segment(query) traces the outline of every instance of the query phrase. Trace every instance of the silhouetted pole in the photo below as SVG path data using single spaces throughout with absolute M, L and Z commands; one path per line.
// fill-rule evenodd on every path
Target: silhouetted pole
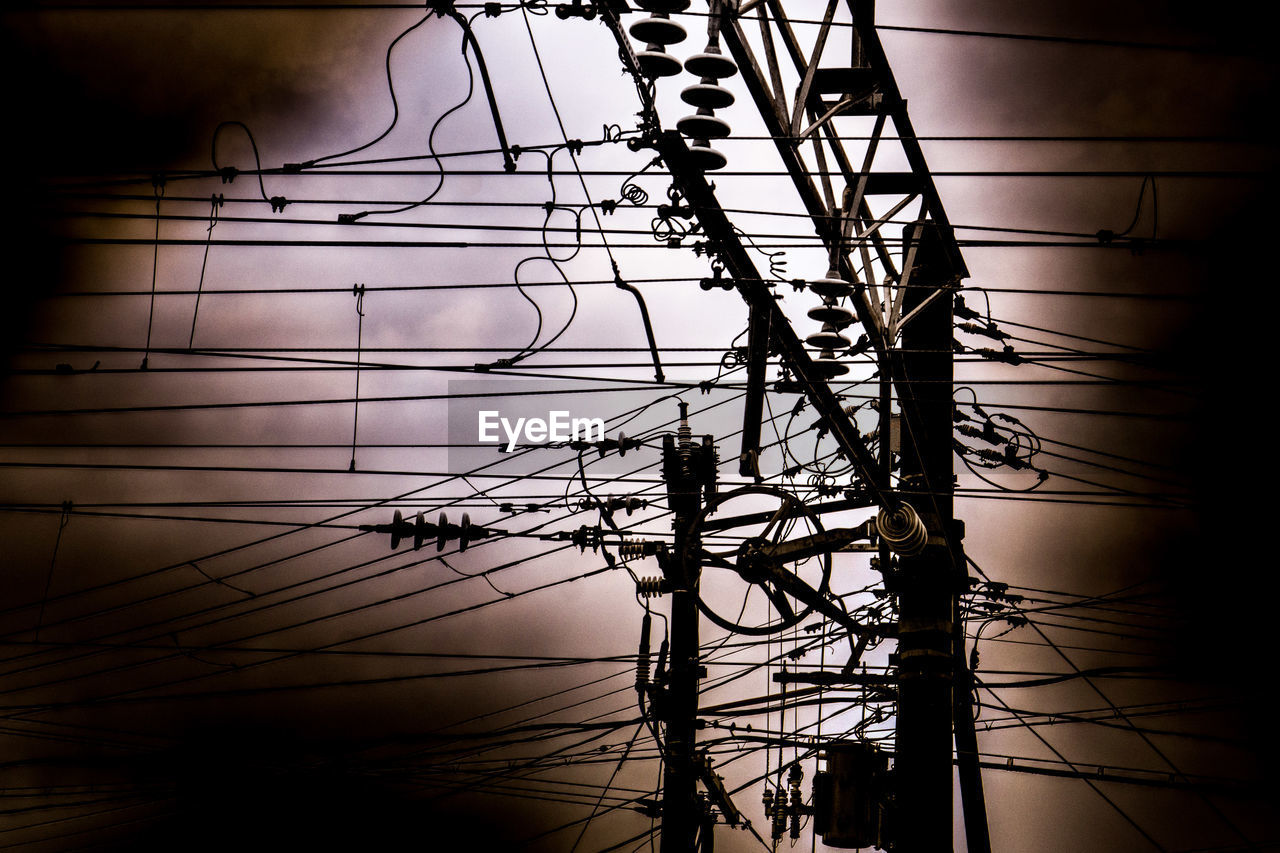
M 664 761 L 660 840 L 662 853 L 693 853 L 700 824 L 704 825 L 705 810 L 696 793 L 697 770 L 694 761 L 699 682 L 704 673 L 699 662 L 699 614 L 697 604 L 697 586 L 700 573 L 699 544 L 691 535 L 690 528 L 700 511 L 702 487 L 714 490 L 715 452 L 708 435 L 700 444 L 694 444 L 687 422 L 687 404 L 681 401 L 681 424 L 678 437 L 664 436 L 663 471 L 668 491 L 669 506 L 674 512 L 674 546 L 662 569 L 672 589 L 670 617 L 670 653 L 667 690 L 661 713 L 664 720 Z
M 905 325 L 893 372 L 902 407 L 901 448 L 901 488 L 904 500 L 915 506 L 929 533 L 929 545 L 917 556 L 902 556 L 899 561 L 899 626 L 898 665 L 900 682 L 894 769 L 897 800 L 894 819 L 895 853 L 944 853 L 952 850 L 952 727 L 953 617 L 959 581 L 947 543 L 957 532 L 953 521 L 952 436 L 952 298 L 949 292 L 936 297 Z M 902 310 L 906 317 L 937 287 L 948 285 L 953 275 L 932 226 L 917 223 L 904 229 L 904 238 L 919 242 Z

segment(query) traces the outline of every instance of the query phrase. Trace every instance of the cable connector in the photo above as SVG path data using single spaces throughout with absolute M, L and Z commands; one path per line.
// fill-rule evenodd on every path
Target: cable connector
M 1026 361 L 1010 346 L 1006 345 L 1002 351 L 986 348 L 975 348 L 970 351 L 979 355 L 985 359 L 995 361 L 1001 362 L 1016 366 L 1024 363 Z
M 597 10 L 595 6 L 591 4 L 583 4 L 581 0 L 573 0 L 572 4 L 558 4 L 556 8 L 556 16 L 562 20 L 566 20 L 571 17 L 579 17 L 587 20 L 591 20 L 595 18 L 597 14 Z
M 734 290 L 735 284 L 734 279 L 727 279 L 723 277 L 724 264 L 718 260 L 712 262 L 712 278 L 702 278 L 700 281 L 700 289 L 707 291 L 718 288 L 728 291 Z
M 958 295 L 954 297 L 953 306 L 953 312 L 955 316 L 970 320 L 976 320 L 981 317 L 977 312 L 969 308 L 965 303 L 962 296 Z
M 959 330 L 973 334 L 982 335 L 1000 341 L 1006 340 L 1009 335 L 992 324 L 960 323 L 955 326 Z
M 573 531 L 559 531 L 541 536 L 544 541 L 569 541 L 578 546 L 584 553 L 587 547 L 591 547 L 593 551 L 598 551 L 602 543 L 602 529 L 598 526 L 588 526 L 584 525 Z
M 617 451 L 619 456 L 624 456 L 628 450 L 635 449 L 643 445 L 640 440 L 626 438 L 625 433 L 619 432 L 617 439 L 605 438 L 599 441 L 591 442 L 579 440 L 568 442 L 567 446 L 572 449 L 581 451 L 595 447 L 601 458 L 609 451 Z
M 583 509 L 589 510 L 599 508 L 607 512 L 612 512 L 623 509 L 629 517 L 636 510 L 646 508 L 650 505 L 647 500 L 632 496 L 607 496 L 603 501 L 589 497 L 579 500 L 578 505 Z

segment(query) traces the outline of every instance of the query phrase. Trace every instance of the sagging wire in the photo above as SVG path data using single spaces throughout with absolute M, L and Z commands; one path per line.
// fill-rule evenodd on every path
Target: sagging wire
M 820 416 L 805 428 L 793 434 L 792 426 L 796 420 L 806 409 L 808 402 L 804 396 L 799 396 L 789 415 L 783 430 L 785 438 L 783 442 L 784 462 L 789 459 L 792 464 L 784 466 L 783 477 L 793 478 L 805 470 L 811 474 L 810 485 L 819 487 L 819 494 L 831 494 L 831 479 L 848 473 L 853 467 L 853 463 L 847 459 L 842 467 L 836 468 L 836 459 L 842 458 L 842 454 L 820 453 L 820 444 L 829 432 L 824 419 Z M 810 431 L 814 432 L 813 460 L 804 462 L 790 448 L 790 438 Z M 857 426 L 855 418 L 858 411 L 868 404 L 869 400 L 854 406 L 844 408 L 853 425 Z M 878 430 L 873 430 L 864 436 L 869 448 L 874 449 L 878 440 Z M 821 463 L 825 457 L 833 460 L 825 466 Z M 819 476 L 823 482 L 814 481 L 813 476 Z
M 220 208 L 224 205 L 224 198 L 222 194 L 213 194 L 211 198 L 211 206 L 201 269 L 196 292 L 196 298 L 193 310 L 192 323 L 189 336 L 188 349 L 192 349 L 193 345 L 199 306 L 206 272 L 211 242 L 212 232 L 218 221 Z
M 46 577 L 46 582 L 42 596 L 33 638 L 37 643 L 39 639 L 39 633 L 43 623 L 43 618 L 53 577 L 63 532 L 68 525 L 73 509 L 73 503 L 69 500 L 62 503 L 57 532 L 48 571 Z
M 729 348 L 721 356 L 718 362 L 716 375 L 711 379 L 699 382 L 698 387 L 701 394 L 709 394 L 717 385 L 727 370 L 732 372 L 746 365 L 747 361 L 747 347 L 739 346 L 735 343 L 741 336 L 740 334 L 731 344 Z
M 1150 183 L 1152 198 L 1152 222 L 1150 240 L 1156 242 L 1158 231 L 1158 201 L 1155 175 L 1145 175 L 1141 183 L 1133 217 L 1128 226 L 1121 232 L 1117 233 L 1108 229 L 1100 229 L 1095 235 L 1101 245 L 1106 246 L 1111 244 L 1116 238 L 1129 236 L 1138 223 L 1142 212 L 1146 188 Z M 1131 249 L 1136 252 L 1146 240 L 1142 238 L 1130 238 Z
M 434 558 L 457 576 L 470 579 L 477 577 L 481 578 L 496 592 L 508 599 L 516 597 L 515 593 L 505 591 L 497 587 L 490 578 L 488 570 L 484 570 L 476 573 L 470 573 L 464 572 L 456 568 L 452 565 L 442 555 Z
M 221 122 L 216 126 L 211 139 L 211 160 L 214 170 L 224 184 L 233 183 L 240 170 L 233 166 L 219 167 L 217 157 L 217 142 L 223 130 L 230 127 L 238 127 L 244 132 L 250 144 L 254 157 L 256 174 L 262 199 L 270 205 L 272 212 L 281 213 L 289 203 L 284 196 L 268 196 L 265 189 L 260 155 L 256 141 L 249 127 L 243 122 L 231 120 Z
M 393 109 L 392 122 L 377 136 L 371 140 L 348 150 L 315 158 L 300 164 L 286 164 L 286 170 L 295 170 L 316 165 L 323 162 L 357 153 L 371 147 L 387 137 L 398 123 L 400 113 L 398 100 L 396 96 L 391 68 L 391 55 L 399 42 L 430 19 L 433 16 L 429 13 L 407 28 L 394 38 L 386 50 L 384 63 L 386 72 L 387 86 Z
M 362 352 L 362 335 L 364 314 L 363 303 L 366 291 L 364 284 L 354 284 L 353 289 L 353 295 L 356 301 L 355 308 L 357 316 L 357 336 L 353 414 L 353 429 L 351 447 L 351 456 L 348 470 L 353 473 L 356 469 L 356 456 L 358 425 L 358 417 L 360 398 L 360 387 Z
M 797 281 L 786 278 L 787 268 L 786 249 L 779 249 L 773 252 L 764 249 L 757 245 L 752 237 L 737 226 L 732 225 L 734 233 L 741 238 L 752 248 L 765 257 L 769 266 L 769 276 L 777 281 L 791 284 L 798 289 L 803 289 L 804 284 L 801 280 L 797 286 Z
M 513 356 L 502 358 L 490 363 L 479 363 L 474 366 L 477 371 L 485 372 L 493 368 L 507 368 L 549 347 L 565 333 L 575 319 L 578 307 L 578 296 L 572 282 L 560 265 L 573 259 L 581 252 L 583 245 L 580 227 L 581 211 L 569 206 L 559 205 L 553 165 L 555 154 L 562 150 L 570 150 L 574 143 L 569 142 L 552 148 L 548 151 L 538 150 L 546 159 L 546 175 L 550 188 L 551 197 L 544 205 L 544 219 L 540 233 L 543 244 L 543 254 L 529 256 L 520 260 L 515 266 L 512 278 L 517 291 L 535 309 L 536 325 L 532 339 Z M 543 331 L 544 317 L 541 306 L 529 294 L 520 283 L 520 271 L 525 265 L 535 261 L 548 261 L 568 288 L 572 299 L 570 315 L 563 326 L 548 340 L 539 347 L 534 347 Z M 576 245 L 568 256 L 558 259 L 552 252 L 547 230 L 551 218 L 557 210 L 564 210 L 574 216 L 578 226 L 576 233 Z
M 387 137 L 397 124 L 399 117 L 399 105 L 395 93 L 391 68 L 391 54 L 400 41 L 434 16 L 452 18 L 463 30 L 462 54 L 466 57 L 468 43 L 476 58 L 494 122 L 496 134 L 503 154 L 505 171 L 512 172 L 515 168 L 510 146 L 507 141 L 492 86 L 482 52 L 471 26 L 479 16 L 495 17 L 503 12 L 525 7 L 524 3 L 505 7 L 495 3 L 485 4 L 483 11 L 475 14 L 469 20 L 457 11 L 449 0 L 428 0 L 429 13 L 399 34 L 388 47 L 385 58 L 387 84 L 393 107 L 393 119 L 384 131 L 372 140 L 349 150 L 299 163 L 285 164 L 285 171 L 295 173 L 323 162 L 350 155 L 369 148 Z M 470 75 L 470 63 L 468 59 L 468 70 Z
M 530 10 L 521 6 L 522 15 L 531 48 L 551 107 L 564 140 L 563 147 L 557 146 L 544 153 L 547 159 L 547 176 L 553 198 L 547 203 L 542 235 L 545 255 L 569 288 L 573 303 L 571 313 L 564 326 L 539 349 L 544 349 L 554 343 L 570 326 L 576 317 L 578 302 L 576 290 L 559 265 L 573 259 L 582 249 L 581 217 L 583 209 L 590 210 L 613 270 L 615 286 L 631 293 L 637 299 L 654 363 L 657 381 L 664 381 L 659 355 L 646 305 L 639 290 L 624 280 L 617 261 L 610 248 L 600 216 L 600 211 L 609 216 L 617 208 L 618 201 L 606 200 L 597 205 L 593 202 L 577 159 L 586 143 L 569 137 L 550 85 L 529 17 Z M 554 177 L 554 157 L 560 150 L 567 150 L 587 204 L 574 212 L 576 244 L 572 253 L 567 258 L 554 258 L 546 230 L 556 206 L 557 195 Z M 541 333 L 542 315 L 540 307 L 518 284 L 518 273 L 525 260 L 516 266 L 517 288 L 523 297 L 533 305 L 538 316 L 538 328 L 531 342 L 513 358 L 498 361 L 501 366 L 508 366 L 535 353 L 533 347 Z M 623 132 L 618 125 L 604 125 L 600 144 L 616 143 L 623 140 Z M 557 9 L 557 15 L 563 19 L 567 17 L 563 6 Z M 622 198 L 628 199 L 628 191 L 624 183 Z M 634 147 L 638 140 L 628 140 L 628 147 Z
M 160 243 L 159 239 L 161 216 L 161 201 L 164 195 L 165 187 L 165 179 L 161 174 L 152 177 L 152 182 L 155 201 L 155 230 L 153 248 L 153 266 L 151 280 L 150 303 L 145 350 L 139 369 L 146 370 L 148 365 L 154 317 L 154 312 L 158 266 L 158 254 Z
M 244 589 L 229 582 L 221 578 L 215 577 L 206 572 L 195 560 L 186 562 L 200 574 L 212 583 L 231 589 L 247 597 L 251 598 L 256 597 L 257 593 Z
M 428 158 L 433 160 L 437 171 L 435 187 L 422 200 L 391 208 L 380 210 L 368 210 L 352 213 L 340 213 L 336 220 L 341 224 L 353 224 L 364 217 L 372 215 L 391 215 L 406 212 L 430 203 L 444 186 L 446 170 L 434 144 L 434 138 L 439 128 L 448 117 L 468 104 L 474 95 L 475 75 L 466 52 L 467 42 L 465 36 L 462 45 L 462 53 L 468 77 L 467 90 L 463 99 L 438 116 L 430 128 L 427 139 Z M 396 116 L 385 132 L 374 140 L 344 154 L 350 154 L 368 147 L 383 139 L 394 127 L 398 112 L 398 105 Z M 392 88 L 389 63 L 390 47 L 388 53 L 388 86 L 391 90 L 392 98 L 395 104 L 394 88 Z M 397 37 L 397 41 L 417 26 L 429 19 L 430 15 Z M 311 161 L 307 165 L 311 165 L 327 158 Z M 340 154 L 331 157 L 344 156 Z

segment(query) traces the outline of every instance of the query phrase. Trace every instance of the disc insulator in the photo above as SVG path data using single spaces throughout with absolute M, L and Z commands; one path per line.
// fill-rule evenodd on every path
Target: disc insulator
M 687 87 L 681 91 L 681 99 L 694 107 L 710 109 L 716 109 L 728 107 L 734 103 L 735 97 L 729 90 L 715 83 L 709 78 L 703 78 L 704 82 Z
M 651 17 L 634 22 L 629 29 L 630 34 L 637 40 L 649 44 L 664 45 L 680 43 L 687 38 L 687 31 L 682 25 L 665 17 L 655 15 Z
M 840 277 L 838 271 L 830 270 L 826 277 L 808 281 L 809 289 L 825 299 L 837 299 L 849 295 L 853 289 L 851 284 Z
M 636 5 L 643 10 L 653 14 L 667 14 L 686 11 L 691 4 L 691 0 L 636 0 Z
M 637 53 L 637 60 L 641 73 L 648 78 L 655 78 L 676 76 L 681 72 L 681 62 L 674 56 L 662 50 L 660 45 L 653 44 L 647 49 Z
M 689 56 L 684 63 L 684 70 L 700 78 L 720 79 L 730 77 L 737 73 L 738 67 L 732 59 L 721 54 L 718 47 L 714 45 L 709 45 L 706 52 Z
M 731 131 L 730 125 L 725 121 L 715 116 L 708 111 L 699 111 L 699 114 L 683 117 L 677 123 L 677 128 L 687 137 L 704 140 L 722 138 L 729 136 Z
M 695 140 L 689 149 L 692 158 L 697 167 L 705 171 L 712 171 L 720 169 L 727 165 L 727 157 L 721 152 L 711 147 L 706 140 Z
M 824 350 L 818 359 L 815 359 L 813 363 L 818 372 L 828 380 L 846 374 L 849 370 L 848 366 L 837 360 L 834 351 L 830 350 Z
M 823 350 L 844 350 L 852 345 L 851 340 L 838 332 L 832 324 L 826 322 L 821 331 L 809 335 L 806 339 L 806 343 L 815 348 Z
M 816 321 L 834 326 L 837 330 L 853 323 L 854 314 L 848 309 L 830 302 L 825 302 L 808 310 L 807 316 Z

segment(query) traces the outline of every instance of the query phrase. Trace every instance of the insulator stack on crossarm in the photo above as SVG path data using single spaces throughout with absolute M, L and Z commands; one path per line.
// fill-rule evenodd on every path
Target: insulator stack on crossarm
M 682 68 L 681 62 L 665 50 L 665 46 L 682 42 L 687 38 L 687 32 L 682 25 L 670 19 L 670 14 L 684 11 L 689 7 L 691 0 L 638 0 L 637 4 L 651 15 L 633 23 L 629 29 L 630 34 L 638 41 L 646 44 L 645 49 L 637 52 L 636 57 L 641 73 L 650 78 L 666 77 L 678 75 Z
M 711 146 L 710 141 L 730 136 L 731 128 L 727 122 L 715 115 L 715 110 L 732 105 L 735 99 L 733 93 L 719 84 L 720 80 L 735 75 L 738 70 L 736 63 L 721 52 L 719 40 L 719 25 L 722 4 L 717 0 L 712 0 L 708 23 L 708 43 L 703 52 L 689 57 L 684 64 L 684 69 L 699 79 L 699 83 L 686 87 L 681 94 L 682 100 L 698 109 L 695 114 L 681 118 L 677 123 L 677 129 L 692 140 L 689 150 L 701 168 L 706 171 L 723 168 L 727 163 L 725 155 Z
M 425 541 L 436 539 L 436 551 L 442 551 L 449 542 L 457 540 L 460 551 L 465 551 L 470 543 L 500 535 L 506 535 L 506 531 L 473 525 L 465 512 L 459 525 L 449 522 L 445 513 L 439 515 L 437 523 L 426 522 L 423 512 L 418 512 L 413 522 L 406 520 L 400 511 L 396 510 L 391 524 L 379 525 L 360 525 L 360 531 L 391 534 L 391 546 L 393 550 L 397 549 L 402 541 L 412 539 L 414 551 L 420 549 Z
M 838 360 L 838 355 L 849 349 L 853 342 L 839 331 L 851 324 L 854 319 L 853 312 L 839 304 L 840 300 L 852 293 L 853 286 L 842 278 L 838 270 L 833 268 L 828 270 L 825 276 L 808 282 L 809 289 L 822 299 L 822 303 L 807 312 L 809 317 L 823 324 L 821 330 L 806 337 L 807 344 L 819 350 L 820 354 L 815 363 L 823 375 L 830 379 L 848 372 L 848 367 Z

